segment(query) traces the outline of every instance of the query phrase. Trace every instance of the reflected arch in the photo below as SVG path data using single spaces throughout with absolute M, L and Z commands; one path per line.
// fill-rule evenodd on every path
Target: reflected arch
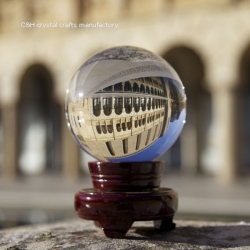
M 17 109 L 18 143 L 18 169 L 20 174 L 39 174 L 47 172 L 57 172 L 61 167 L 61 111 L 60 106 L 55 99 L 54 94 L 54 79 L 47 67 L 42 64 L 38 63 L 26 68 L 20 80 L 20 96 Z
M 162 56 L 176 71 L 180 77 L 184 85 L 187 96 L 187 111 L 186 124 L 181 135 L 169 151 L 164 157 L 167 164 L 170 168 L 192 172 L 199 172 L 205 169 L 209 163 L 206 158 L 207 144 L 208 136 L 211 124 L 211 94 L 206 90 L 204 81 L 205 77 L 205 67 L 200 55 L 194 49 L 184 45 L 176 46 L 162 54 Z
M 236 91 L 237 95 L 236 100 L 236 112 L 237 126 L 236 130 L 237 146 L 236 150 L 237 150 L 239 169 L 241 173 L 250 173 L 250 153 L 249 155 L 250 149 L 250 115 L 249 117 L 250 109 L 250 42 L 242 53 L 240 57 L 238 69 L 239 80 Z

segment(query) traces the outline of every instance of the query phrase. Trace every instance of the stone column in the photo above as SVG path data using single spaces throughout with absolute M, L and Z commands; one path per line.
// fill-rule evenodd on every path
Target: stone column
M 3 175 L 8 178 L 15 178 L 17 175 L 17 116 L 17 112 L 16 105 L 14 104 L 10 104 L 8 105 L 4 105 L 2 108 L 2 114 L 3 136 Z
M 198 164 L 197 145 L 197 133 L 196 128 L 192 123 L 191 125 L 187 123 L 184 128 L 182 132 L 180 137 L 181 143 L 181 167 L 182 171 L 186 174 L 190 174 L 195 175 L 198 171 Z M 190 142 L 192 142 L 191 145 L 193 146 L 190 146 Z
M 212 162 L 216 162 L 217 168 L 218 168 L 215 173 L 219 180 L 225 182 L 229 182 L 235 179 L 239 173 L 239 169 L 237 165 L 237 153 L 236 146 L 237 148 L 236 135 L 237 124 L 236 117 L 236 95 L 232 87 L 226 88 L 220 88 L 212 90 L 212 102 L 213 124 L 213 129 L 212 138 L 214 149 L 214 154 L 210 157 L 215 157 Z
M 79 147 L 77 144 L 74 140 L 67 126 L 65 118 L 64 109 L 63 107 L 62 124 L 62 140 L 63 146 L 62 144 L 63 154 L 63 177 L 67 179 L 74 179 L 78 178 L 80 167 L 79 169 L 80 163 Z

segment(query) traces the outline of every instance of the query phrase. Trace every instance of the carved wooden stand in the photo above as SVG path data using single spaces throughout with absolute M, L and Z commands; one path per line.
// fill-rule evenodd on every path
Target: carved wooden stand
M 89 162 L 89 168 L 93 183 L 94 189 L 87 189 L 79 191 L 75 196 L 75 208 L 77 215 L 81 218 L 95 221 L 95 225 L 102 228 L 106 236 L 112 238 L 124 238 L 134 221 L 147 221 L 152 220 L 156 229 L 166 231 L 174 229 L 175 225 L 172 221 L 174 215 L 177 209 L 178 203 L 178 195 L 174 190 L 167 188 L 159 188 L 163 170 L 163 162 L 131 162 L 121 163 L 99 162 Z

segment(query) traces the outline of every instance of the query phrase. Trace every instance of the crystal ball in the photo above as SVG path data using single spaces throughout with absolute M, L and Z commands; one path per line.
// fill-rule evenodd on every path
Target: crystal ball
M 65 111 L 68 126 L 74 138 L 81 148 L 89 154 L 101 161 L 120 162 L 152 161 L 168 150 L 178 137 L 182 129 L 185 122 L 186 112 L 186 97 L 183 85 L 179 77 L 172 67 L 162 58 L 147 50 L 141 48 L 129 46 L 121 46 L 107 49 L 100 52 L 89 58 L 78 70 L 73 77 L 66 93 Z

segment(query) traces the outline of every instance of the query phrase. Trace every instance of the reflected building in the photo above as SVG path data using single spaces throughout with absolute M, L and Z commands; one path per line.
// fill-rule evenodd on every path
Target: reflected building
M 91 97 L 84 99 L 80 102 L 76 103 L 70 102 L 67 107 L 70 114 L 69 120 L 72 128 L 75 134 L 90 154 L 101 160 L 108 158 L 115 158 L 133 154 L 149 146 L 168 131 L 169 123 L 179 118 L 180 110 L 179 100 L 176 87 L 168 83 L 167 78 L 150 77 L 146 77 L 118 83 L 107 87 L 97 92 Z M 104 152 L 104 158 L 97 153 Z M 184 108 L 185 104 L 183 104 L 182 109 Z

